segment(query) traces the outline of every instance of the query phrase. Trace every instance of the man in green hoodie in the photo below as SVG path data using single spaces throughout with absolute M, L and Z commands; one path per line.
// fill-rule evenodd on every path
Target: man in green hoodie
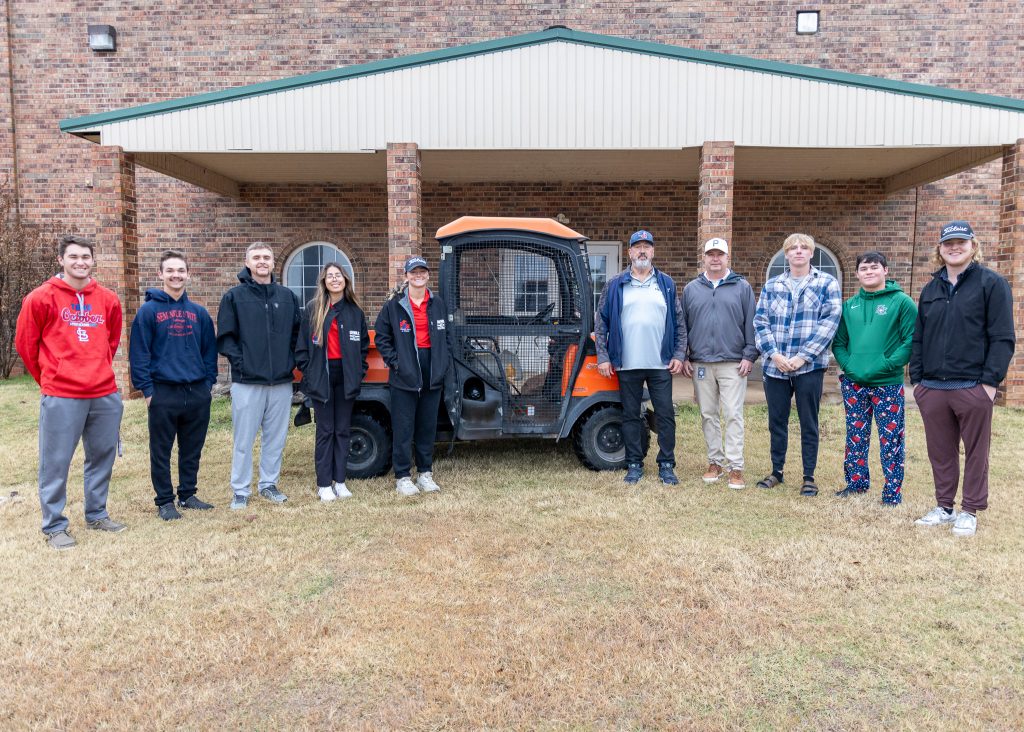
M 917 312 L 913 301 L 895 281 L 887 280 L 888 270 L 886 256 L 873 250 L 858 257 L 856 275 L 862 287 L 858 293 L 844 303 L 841 320 L 832 347 L 839 368 L 842 393 L 846 414 L 847 434 L 844 467 L 846 487 L 835 495 L 845 497 L 867 492 L 870 482 L 868 461 L 872 416 L 878 425 L 881 463 L 885 479 L 882 495 L 883 504 L 897 505 L 901 502 L 905 452 L 905 412 L 904 367 L 909 362 Z

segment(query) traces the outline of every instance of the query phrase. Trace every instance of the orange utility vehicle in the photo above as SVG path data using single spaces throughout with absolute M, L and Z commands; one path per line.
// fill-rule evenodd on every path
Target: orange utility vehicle
M 598 373 L 593 329 L 595 312 L 585 237 L 552 219 L 463 217 L 439 229 L 436 235 L 441 247 L 440 266 L 431 285 L 447 305 L 447 330 L 453 362 L 449 370 L 439 415 L 438 440 L 473 440 L 528 436 L 560 439 L 570 437 L 582 464 L 597 471 L 624 468 L 624 448 L 621 431 L 622 414 L 617 376 L 606 378 Z M 348 474 L 355 478 L 384 474 L 391 465 L 390 400 L 387 369 L 375 347 L 370 351 L 368 372 L 354 409 Z M 644 429 L 642 450 L 647 451 L 651 433 Z

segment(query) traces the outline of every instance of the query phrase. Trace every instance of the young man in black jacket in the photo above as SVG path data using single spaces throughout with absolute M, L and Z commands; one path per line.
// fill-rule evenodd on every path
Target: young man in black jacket
M 921 292 L 909 366 L 911 383 L 917 384 L 914 393 L 924 423 L 928 454 L 932 466 L 937 506 L 915 522 L 921 526 L 952 525 L 954 535 L 973 536 L 977 525 L 976 513 L 988 506 L 988 464 L 993 406 L 999 383 L 1004 379 L 1016 345 L 1011 290 L 1005 279 L 981 264 L 980 246 L 969 223 L 955 220 L 943 228 L 932 260 L 941 267 Z M 964 480 L 960 515 L 954 509 L 960 471 L 959 451 L 961 439 L 965 450 Z
M 257 433 L 263 430 L 258 489 L 261 496 L 278 504 L 288 499 L 277 487 L 290 412 L 295 349 L 300 325 L 301 309 L 297 298 L 290 290 L 276 283 L 273 276 L 274 256 L 269 244 L 258 242 L 250 245 L 246 251 L 245 265 L 238 276 L 240 283 L 223 295 L 218 314 L 218 348 L 231 364 L 232 387 L 233 450 L 231 484 L 233 493 L 232 510 L 245 509 L 251 494 L 252 450 Z
M 375 344 L 384 362 L 388 365 L 393 437 L 393 462 L 397 493 L 406 497 L 440 490 L 432 475 L 433 448 L 436 434 L 437 418 L 444 380 L 450 361 L 447 337 L 447 309 L 443 301 L 428 289 L 429 269 L 423 257 L 413 256 L 404 263 L 406 285 L 387 300 L 376 320 Z M 416 482 L 412 482 L 410 454 L 414 445 L 418 476 Z

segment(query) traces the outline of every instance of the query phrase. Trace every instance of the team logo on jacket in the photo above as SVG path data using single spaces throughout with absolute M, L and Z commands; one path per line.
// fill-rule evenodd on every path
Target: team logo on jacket
M 94 314 L 92 311 L 92 304 L 87 304 L 74 303 L 69 307 L 62 308 L 61 315 L 62 321 L 76 327 L 95 327 L 103 324 L 105 321 L 103 314 Z
M 438 330 L 444 330 L 446 326 L 446 323 L 444 319 L 438 319 L 436 322 L 436 326 Z
M 408 333 L 412 330 L 410 322 L 406 319 L 402 319 L 399 324 L 400 332 L 404 333 Z
M 887 312 L 887 306 L 883 304 L 879 304 L 876 309 L 876 314 L 881 315 L 885 315 Z
M 360 331 L 349 331 L 349 335 L 350 341 L 359 342 L 360 340 Z

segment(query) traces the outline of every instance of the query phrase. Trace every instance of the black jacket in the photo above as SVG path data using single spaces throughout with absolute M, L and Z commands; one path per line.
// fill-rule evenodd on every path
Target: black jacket
M 450 351 L 447 336 L 447 309 L 443 301 L 431 291 L 427 307 L 427 316 L 430 330 L 431 352 L 430 385 L 423 386 L 416 345 L 415 323 L 407 288 L 394 295 L 385 302 L 375 324 L 375 344 L 382 358 L 389 368 L 389 386 L 408 391 L 418 391 L 423 388 L 432 389 L 442 388 L 450 362 Z
M 933 273 L 931 281 L 923 288 L 920 299 L 909 366 L 911 382 L 916 384 L 923 380 L 973 380 L 995 387 L 1004 379 L 1015 347 L 1015 337 L 1011 289 L 1006 280 L 995 272 L 974 262 L 962 273 L 953 288 L 944 277 L 945 268 Z
M 326 339 L 331 330 L 331 324 L 337 319 L 340 339 L 343 386 L 342 399 L 354 399 L 358 396 L 363 378 L 368 368 L 369 337 L 364 313 L 359 307 L 343 299 L 328 309 L 323 325 L 323 337 L 320 342 L 314 342 L 310 319 L 314 301 L 307 303 L 302 320 L 295 354 L 297 366 L 303 373 L 301 389 L 307 396 L 321 403 L 327 402 L 331 396 Z
M 230 362 L 232 382 L 270 386 L 293 381 L 294 352 L 299 330 L 301 310 L 298 300 L 292 291 L 274 282 L 264 285 L 255 283 L 247 266 L 237 275 L 240 283 L 222 296 L 217 319 L 217 337 L 218 351 Z

